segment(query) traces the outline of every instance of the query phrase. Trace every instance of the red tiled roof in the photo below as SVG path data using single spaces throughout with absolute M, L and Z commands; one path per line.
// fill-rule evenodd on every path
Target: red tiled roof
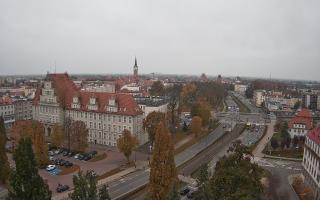
M 312 118 L 312 114 L 310 110 L 306 109 L 303 109 L 297 113 L 296 116 L 300 117 L 311 118 Z
M 318 144 L 320 144 L 320 127 L 318 127 L 310 131 L 309 132 L 307 135 L 307 137 L 313 141 Z
M 94 92 L 82 91 L 78 88 L 76 86 L 66 73 L 62 74 L 48 74 L 46 79 L 51 81 L 56 94 L 58 98 L 59 103 L 69 109 L 70 109 L 73 101 L 73 97 L 78 96 L 81 106 L 79 110 L 88 111 L 87 105 L 88 105 L 91 97 L 95 97 L 98 108 L 97 112 L 106 112 L 106 107 L 111 97 L 115 98 L 117 105 L 119 111 L 114 114 L 129 115 L 137 115 L 143 113 L 139 107 L 132 96 L 128 94 L 118 93 Z M 34 103 L 36 106 L 39 102 L 40 98 L 41 88 L 39 88 L 35 94 Z
M 311 130 L 313 125 L 312 120 L 312 115 L 310 111 L 306 109 L 303 109 L 300 111 L 289 121 L 288 126 L 289 128 L 293 128 L 293 125 L 296 124 L 302 124 L 306 125 L 306 129 L 309 130 Z
M 2 96 L 4 97 L 0 97 L 0 105 L 11 105 L 13 103 L 11 98 L 6 96 Z

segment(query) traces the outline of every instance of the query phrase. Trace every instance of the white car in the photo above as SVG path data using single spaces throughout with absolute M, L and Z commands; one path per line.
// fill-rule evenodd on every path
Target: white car
M 77 154 L 73 157 L 76 159 L 78 159 L 80 155 L 81 154 Z
M 47 171 L 51 171 L 57 168 L 56 167 L 55 165 L 48 165 L 46 169 Z
M 48 151 L 48 155 L 51 156 L 55 155 L 54 154 L 54 152 L 52 151 Z
M 53 156 L 49 156 L 49 160 L 52 161 L 54 161 L 54 157 Z

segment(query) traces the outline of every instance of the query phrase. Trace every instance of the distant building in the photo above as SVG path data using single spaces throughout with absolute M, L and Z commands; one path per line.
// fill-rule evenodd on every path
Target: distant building
M 10 129 L 15 121 L 14 112 L 14 106 L 11 98 L 7 96 L 2 96 L 4 97 L 0 97 L 0 116 L 2 116 L 4 120 L 4 124 L 6 129 Z
M 15 120 L 28 120 L 32 119 L 32 100 L 25 97 L 17 96 L 13 96 L 12 98 L 14 106 L 14 110 Z
M 148 114 L 154 111 L 159 112 L 165 113 L 166 114 L 168 110 L 168 101 L 163 97 L 144 97 L 138 96 L 140 97 L 134 97 L 137 103 L 143 112 L 144 114 L 144 118 L 148 116 Z
M 202 73 L 200 78 L 201 82 L 207 82 L 208 80 L 208 79 L 205 73 Z
M 234 91 L 237 92 L 241 94 L 245 94 L 246 91 L 248 87 L 248 85 L 240 84 L 235 84 L 234 87 Z
M 97 81 L 91 82 L 93 81 L 86 81 L 82 83 L 82 90 L 90 92 L 103 92 L 114 93 L 115 91 L 115 85 L 113 83 Z
M 316 110 L 317 108 L 318 99 L 318 95 L 317 94 L 313 94 L 309 93 L 310 94 L 303 94 L 302 99 L 302 107 L 305 108 L 313 110 Z
M 217 78 L 217 83 L 221 84 L 222 82 L 222 76 L 219 74 Z
M 291 138 L 293 138 L 295 136 L 305 136 L 313 127 L 313 121 L 312 114 L 309 110 L 305 109 L 301 109 L 303 110 L 297 112 L 295 116 L 289 121 L 288 126 L 288 130 Z
M 309 132 L 306 137 L 304 148 L 303 160 L 302 164 L 304 169 L 303 174 L 307 183 L 310 185 L 313 191 L 314 199 L 316 200 L 320 200 L 320 127 L 318 127 Z
M 45 133 L 47 137 L 51 135 L 53 126 L 57 124 L 63 125 L 66 118 L 69 117 L 73 120 L 83 121 L 86 125 L 89 131 L 88 139 L 88 143 L 116 146 L 116 141 L 121 135 L 124 129 L 129 130 L 132 134 L 136 136 L 140 144 L 147 143 L 148 137 L 142 128 L 143 113 L 131 95 L 127 94 L 119 93 L 93 92 L 81 91 L 73 82 L 66 73 L 64 74 L 48 74 L 42 87 L 38 89 L 33 104 L 33 119 L 39 121 L 45 125 Z
M 257 107 L 261 107 L 265 101 L 265 91 L 263 90 L 255 90 L 253 94 L 253 98 L 254 102 Z

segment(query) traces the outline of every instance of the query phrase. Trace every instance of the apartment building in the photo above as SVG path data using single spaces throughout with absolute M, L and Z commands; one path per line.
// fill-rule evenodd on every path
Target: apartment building
M 303 172 L 305 179 L 313 189 L 314 199 L 316 200 L 320 200 L 320 127 L 314 129 L 308 133 L 305 141 L 303 159 L 303 163 L 302 163 L 304 170 Z
M 4 120 L 4 124 L 6 129 L 10 129 L 15 121 L 14 112 L 14 106 L 11 98 L 7 96 L 2 96 L 4 97 L 0 97 L 0 116 L 2 116 Z
M 95 92 L 81 91 L 81 89 L 75 85 L 66 73 L 63 74 L 48 74 L 42 87 L 37 92 L 34 100 L 33 111 L 33 119 L 40 121 L 44 124 L 46 136 L 50 136 L 54 124 L 57 123 L 63 125 L 66 117 L 69 117 L 73 120 L 79 120 L 85 123 L 89 131 L 88 141 L 94 144 L 98 144 L 116 146 L 116 141 L 121 135 L 125 128 L 138 138 L 140 144 L 144 144 L 149 138 L 142 128 L 143 113 L 131 95 L 119 93 Z
M 19 96 L 13 96 L 11 97 L 14 105 L 14 110 L 15 120 L 28 120 L 32 119 L 32 100 L 25 97 Z
M 253 99 L 255 104 L 257 107 L 261 107 L 262 105 L 265 101 L 265 91 L 263 90 L 255 90 L 253 95 Z

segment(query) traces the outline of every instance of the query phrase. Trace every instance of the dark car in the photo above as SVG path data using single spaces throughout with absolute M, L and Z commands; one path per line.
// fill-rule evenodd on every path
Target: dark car
M 55 165 L 60 165 L 60 160 L 62 160 L 58 158 L 54 160 Z
M 64 165 L 64 166 L 69 167 L 73 166 L 73 163 L 68 161 L 66 161 Z
M 197 192 L 195 191 L 193 191 L 189 193 L 188 192 L 187 197 L 189 199 L 193 199 L 196 195 Z
M 67 156 L 69 152 L 66 150 L 64 151 L 63 151 L 62 155 L 65 156 Z
M 59 184 L 56 189 L 57 192 L 60 193 L 64 192 L 65 191 L 69 190 L 69 186 L 67 185 L 65 185 Z
M 62 159 L 61 159 L 59 163 L 60 166 L 64 166 L 65 165 L 67 161 L 66 161 Z
M 190 189 L 188 188 L 184 188 L 184 189 L 180 191 L 180 195 L 183 196 L 187 195 L 190 191 Z
M 87 154 L 92 156 L 92 157 L 96 155 L 97 153 L 97 151 L 92 151 Z
M 86 161 L 90 160 L 91 158 L 91 156 L 87 155 L 85 156 L 84 156 L 83 160 Z
M 83 160 L 85 156 L 82 154 L 81 153 L 78 157 L 79 160 Z
M 73 152 L 69 152 L 67 156 L 70 157 L 72 157 L 76 154 Z

